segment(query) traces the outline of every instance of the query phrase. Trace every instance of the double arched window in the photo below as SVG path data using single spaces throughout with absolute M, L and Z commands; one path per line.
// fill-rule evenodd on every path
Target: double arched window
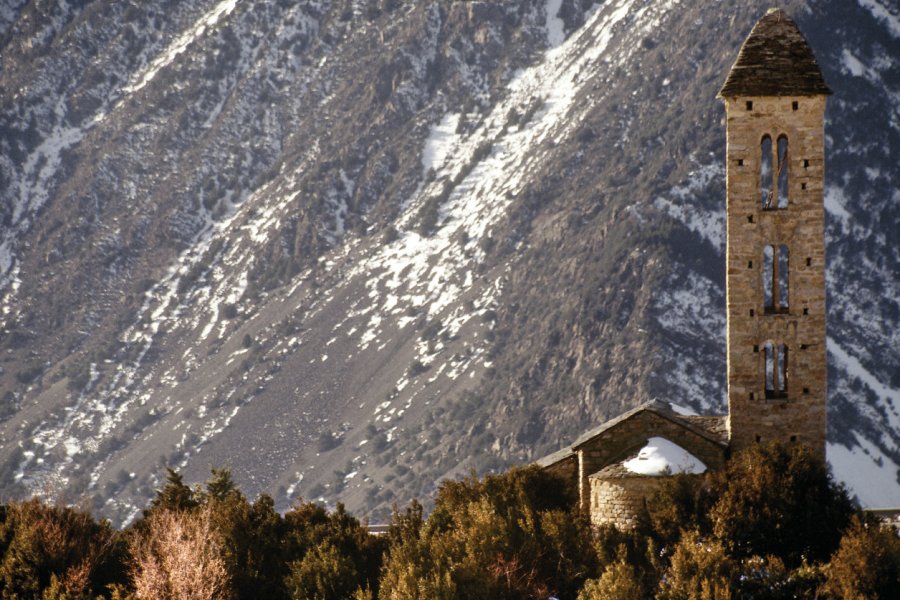
M 787 208 L 789 197 L 789 142 L 787 136 L 783 134 L 778 137 L 774 145 L 771 135 L 765 134 L 761 141 L 760 181 L 761 201 L 762 208 L 766 210 Z

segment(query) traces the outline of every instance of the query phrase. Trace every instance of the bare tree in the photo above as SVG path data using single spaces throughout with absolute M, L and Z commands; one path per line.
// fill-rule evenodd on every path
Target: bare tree
M 149 519 L 147 533 L 132 540 L 131 550 L 134 561 L 132 572 L 135 589 L 139 598 L 191 600 L 218 600 L 233 597 L 231 581 L 223 555 L 223 542 L 221 534 L 212 527 L 210 508 L 205 507 L 191 511 L 164 510 L 154 513 Z

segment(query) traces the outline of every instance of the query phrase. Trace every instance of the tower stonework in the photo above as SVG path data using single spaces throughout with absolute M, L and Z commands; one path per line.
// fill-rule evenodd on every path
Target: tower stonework
M 724 99 L 727 123 L 726 285 L 727 313 L 728 432 L 732 451 L 772 440 L 807 444 L 824 458 L 826 426 L 826 331 L 824 213 L 824 112 L 829 91 L 810 48 L 794 22 L 782 10 L 771 10 L 753 27 L 719 95 Z

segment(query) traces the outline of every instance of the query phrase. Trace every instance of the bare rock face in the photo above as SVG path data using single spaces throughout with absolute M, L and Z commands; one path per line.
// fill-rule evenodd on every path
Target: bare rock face
M 715 97 L 742 42 L 767 5 L 726 1 L 702 8 L 675 3 L 565 0 L 509 2 L 286 1 L 44 2 L 22 0 L 0 10 L 0 490 L 5 497 L 37 493 L 74 502 L 88 497 L 98 511 L 121 524 L 147 503 L 166 465 L 180 468 L 188 481 L 203 481 L 212 467 L 228 467 L 247 494 L 271 493 L 282 508 L 301 497 L 344 502 L 359 515 L 384 519 L 392 503 L 429 495 L 441 479 L 527 461 L 560 447 L 594 425 L 654 397 L 705 413 L 725 411 L 724 111 Z M 900 504 L 896 477 L 900 439 L 900 341 L 896 241 L 898 170 L 896 19 L 888 12 L 849 3 L 792 3 L 785 7 L 803 31 L 834 94 L 826 112 L 824 201 L 827 248 L 829 459 L 867 504 Z

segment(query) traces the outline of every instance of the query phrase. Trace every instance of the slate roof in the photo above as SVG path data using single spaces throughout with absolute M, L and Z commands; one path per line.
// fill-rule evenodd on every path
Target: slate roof
M 622 422 L 643 411 L 649 411 L 674 422 L 698 435 L 724 447 L 728 445 L 727 432 L 725 426 L 726 416 L 686 416 L 676 413 L 668 403 L 654 399 L 622 414 L 582 434 L 573 444 L 541 458 L 535 461 L 535 464 L 544 468 L 560 462 L 575 455 L 578 447 Z
M 622 422 L 641 412 L 646 411 L 652 412 L 677 424 L 711 441 L 723 446 L 727 445 L 727 438 L 723 438 L 713 427 L 714 422 L 717 429 L 719 423 L 723 421 L 725 417 L 712 417 L 708 426 L 706 420 L 698 420 L 693 417 L 686 417 L 675 412 L 668 403 L 654 399 L 620 415 L 581 435 L 572 446 L 573 451 L 582 445 Z
M 543 457 L 534 462 L 535 464 L 543 468 L 559 463 L 567 458 L 575 456 L 575 453 L 571 447 L 565 447 L 553 453 Z
M 831 94 L 812 51 L 796 24 L 782 9 L 770 9 L 756 24 L 742 46 L 736 61 L 719 93 L 719 97 L 754 96 L 802 96 Z

